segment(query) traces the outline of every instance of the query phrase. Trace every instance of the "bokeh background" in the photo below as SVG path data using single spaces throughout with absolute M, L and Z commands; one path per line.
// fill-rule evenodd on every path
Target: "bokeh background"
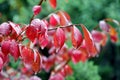
M 56 11 L 59 10 L 63 10 L 67 12 L 71 17 L 72 22 L 75 23 L 82 23 L 90 30 L 91 30 L 98 24 L 100 20 L 107 18 L 111 18 L 120 21 L 120 0 L 58 0 L 57 9 L 55 10 L 51 8 L 48 2 L 48 0 L 42 4 L 42 11 L 37 17 L 41 19 L 45 17 L 51 13 Z M 68 80 L 120 80 L 120 29 L 118 29 L 119 39 L 117 43 L 112 43 L 109 39 L 106 46 L 102 48 L 100 53 L 99 53 L 98 57 L 93 58 L 88 61 L 84 63 L 81 62 L 77 64 L 76 65 L 71 62 L 70 65 L 72 65 L 74 72 L 75 73 L 71 76 L 69 76 L 65 79 Z M 2 22 L 11 21 L 18 23 L 27 24 L 28 24 L 31 17 L 33 13 L 32 12 L 32 7 L 37 4 L 38 4 L 39 0 L 0 0 L 0 25 Z M 47 75 L 44 71 L 37 75 L 39 76 L 43 79 L 41 80 L 47 80 Z M 14 66 L 15 64 L 14 62 L 12 63 L 11 61 L 11 66 L 15 67 Z M 114 27 L 120 27 L 120 26 L 114 25 Z

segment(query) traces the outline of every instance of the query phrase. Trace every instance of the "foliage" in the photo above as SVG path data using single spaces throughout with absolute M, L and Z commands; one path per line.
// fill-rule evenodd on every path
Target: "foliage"
M 115 27 L 113 27 L 114 25 L 119 26 L 120 24 L 117 20 L 109 18 L 108 18 L 101 20 L 97 26 L 91 29 L 91 33 L 83 24 L 73 24 L 70 17 L 68 13 L 62 10 L 59 10 L 52 13 L 46 13 L 42 14 L 42 10 L 46 11 L 42 8 L 42 3 L 47 0 L 42 0 L 38 1 L 36 0 L 35 3 L 40 3 L 37 5 L 33 6 L 32 10 L 27 9 L 29 10 L 27 11 L 32 11 L 25 16 L 22 11 L 18 12 L 22 14 L 22 16 L 16 16 L 12 14 L 13 18 L 11 17 L 7 19 L 10 20 L 10 21 L 1 23 L 0 28 L 0 57 L 0 69 L 7 68 L 8 65 L 4 65 L 9 62 L 9 55 L 10 57 L 11 55 L 16 62 L 19 58 L 20 60 L 20 64 L 23 66 L 19 66 L 18 69 L 21 67 L 22 73 L 30 76 L 31 75 L 35 73 L 37 73 L 41 70 L 44 70 L 49 73 L 49 80 L 64 80 L 64 79 L 67 75 L 71 75 L 73 72 L 71 66 L 68 65 L 69 61 L 71 61 L 71 60 L 75 63 L 77 63 L 81 61 L 84 62 L 92 57 L 96 57 L 101 50 L 102 49 L 100 48 L 105 46 L 108 39 L 108 35 L 109 35 L 109 39 L 114 43 L 118 41 L 119 39 L 118 35 L 119 35 Z M 57 4 L 56 0 L 50 0 L 48 1 L 51 7 L 55 9 Z M 71 40 L 71 44 L 70 48 L 68 48 L 66 42 L 67 40 Z M 18 2 L 16 1 L 8 1 L 8 5 L 6 6 L 10 6 L 12 4 Z M 14 8 L 18 5 L 15 5 L 10 8 L 16 9 Z M 22 43 L 27 40 L 27 44 L 22 44 Z M 42 16 L 42 19 L 39 15 L 38 17 L 39 12 Z M 28 3 L 32 1 L 27 1 L 24 3 Z M 25 10 L 20 7 L 19 7 L 20 10 Z M 43 18 L 44 15 L 47 15 L 45 14 L 49 15 Z M 23 4 L 22 2 L 18 0 L 21 4 Z M 26 17 L 26 20 L 25 18 L 23 22 L 23 18 Z M 16 23 L 17 22 L 19 22 L 20 20 L 20 24 Z M 71 35 L 69 35 L 65 34 L 67 33 Z M 10 75 L 7 72 L 8 76 Z M 79 4 L 77 3 L 75 2 L 75 4 Z M 7 18 L 2 18 L 4 19 L 8 18 L 6 17 Z M 14 22 L 11 21 L 12 19 Z M 5 17 L 4 14 L 3 17 Z M 35 77 L 37 76 L 32 76 Z

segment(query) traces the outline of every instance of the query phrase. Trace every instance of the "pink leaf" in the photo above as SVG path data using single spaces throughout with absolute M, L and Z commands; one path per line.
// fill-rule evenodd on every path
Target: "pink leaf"
M 1 44 L 1 49 L 5 56 L 7 56 L 10 51 L 10 41 L 3 41 Z
M 55 33 L 53 39 L 54 37 L 54 43 L 55 47 L 61 49 L 64 44 L 65 40 L 65 32 L 60 28 L 58 28 Z
M 64 77 L 60 74 L 59 73 L 51 76 L 50 75 L 50 79 L 48 80 L 64 80 Z
M 7 23 L 5 22 L 1 24 L 0 27 L 0 34 L 6 35 L 10 35 L 9 34 L 11 31 L 12 30 L 10 25 Z
M 83 40 L 82 35 L 78 28 L 77 28 L 74 26 L 73 25 L 71 37 L 72 43 L 75 48 L 77 48 L 81 45 L 82 41 Z
M 19 58 L 20 54 L 19 47 L 17 42 L 14 41 L 16 40 L 12 40 L 10 44 L 10 53 L 14 58 L 16 60 Z
M 40 77 L 35 76 L 33 76 L 29 78 L 31 79 L 29 80 L 41 80 Z
M 101 32 L 94 30 L 93 29 L 91 33 L 93 38 L 95 42 L 100 43 L 103 39 L 103 34 Z
M 2 68 L 4 63 L 2 58 L 0 56 L 0 72 Z
M 110 27 L 109 24 L 108 24 L 104 21 L 100 21 L 99 23 L 100 29 L 105 30 L 103 31 L 109 32 Z
M 36 29 L 38 33 L 45 33 L 45 32 L 47 29 L 47 25 L 44 20 L 37 19 L 33 19 L 35 20 L 32 20 L 31 25 L 32 26 Z

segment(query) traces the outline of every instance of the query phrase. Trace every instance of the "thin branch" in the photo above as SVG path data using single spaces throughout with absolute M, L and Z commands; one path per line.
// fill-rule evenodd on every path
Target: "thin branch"
M 17 36 L 16 41 L 20 36 L 20 35 L 24 33 L 26 31 L 27 27 L 26 27 L 24 31 L 23 31 Z M 33 14 L 30 20 L 30 24 L 33 19 L 34 19 L 35 15 Z M 42 4 L 44 0 L 40 0 L 39 4 L 37 5 L 42 5 Z
M 41 0 L 38 5 L 42 5 L 42 2 L 45 0 Z
M 60 26 L 50 29 L 47 30 L 49 31 L 56 30 L 58 28 L 64 28 L 76 26 L 81 26 L 83 24 L 74 24 L 65 26 Z
M 30 20 L 30 24 L 33 19 L 34 19 L 35 15 L 33 14 Z M 39 6 L 42 5 L 42 4 L 44 0 L 40 0 L 39 5 L 38 3 Z

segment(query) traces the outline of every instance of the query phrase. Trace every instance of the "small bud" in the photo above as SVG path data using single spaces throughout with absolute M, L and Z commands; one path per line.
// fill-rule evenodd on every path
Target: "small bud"
M 38 15 L 41 11 L 42 7 L 41 9 L 41 6 L 37 5 L 33 7 L 33 9 L 34 15 Z

